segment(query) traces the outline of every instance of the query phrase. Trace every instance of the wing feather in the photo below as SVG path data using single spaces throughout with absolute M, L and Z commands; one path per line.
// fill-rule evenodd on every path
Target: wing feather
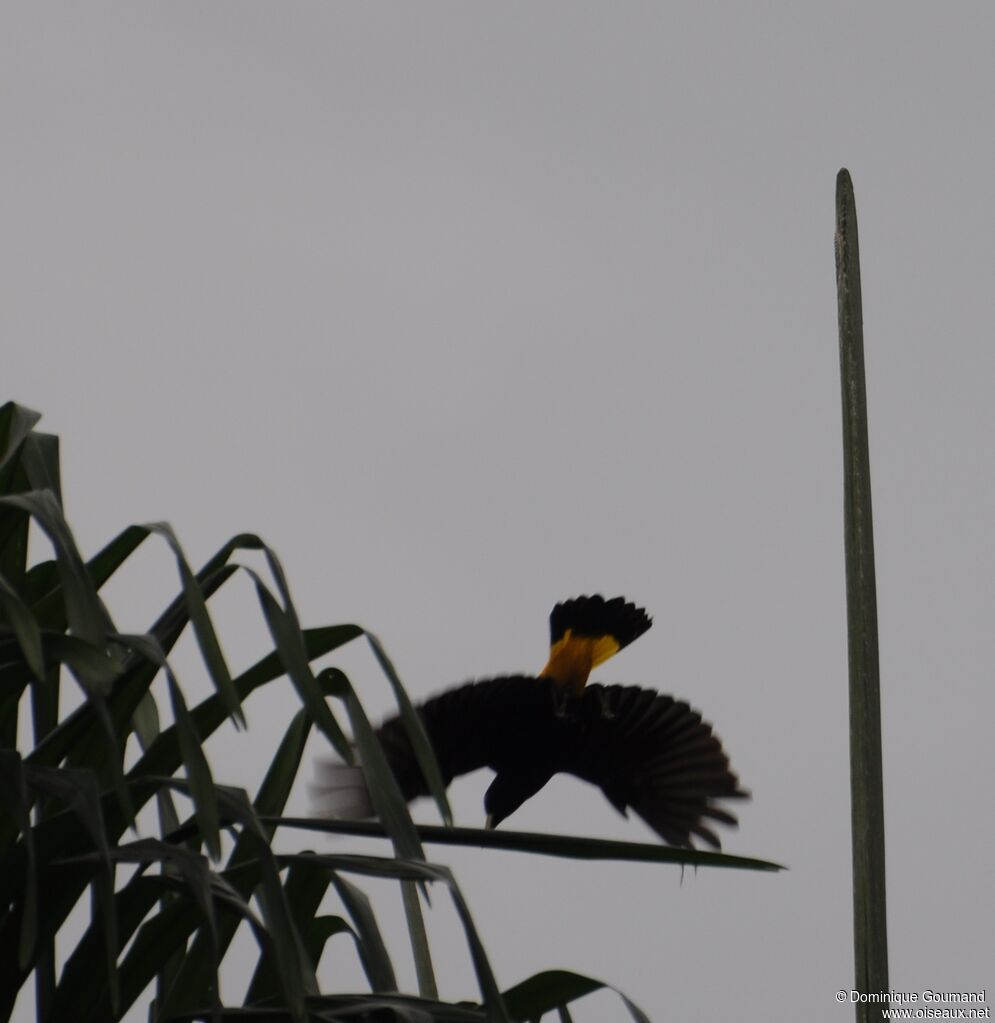
M 720 800 L 747 798 L 712 727 L 685 702 L 638 687 L 594 685 L 589 685 L 579 699 L 575 727 L 568 737 L 560 768 L 602 788 L 609 800 L 622 812 L 630 808 L 670 844 L 692 847 L 694 836 L 718 849 L 721 843 L 714 831 L 702 822 L 705 818 L 733 827 L 738 823 L 734 814 L 715 803 Z

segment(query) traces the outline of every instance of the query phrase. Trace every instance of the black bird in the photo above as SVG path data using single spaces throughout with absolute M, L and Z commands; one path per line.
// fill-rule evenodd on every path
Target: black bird
M 514 675 L 467 683 L 437 695 L 417 708 L 435 753 L 445 783 L 486 765 L 497 773 L 484 798 L 488 827 L 495 827 L 544 786 L 554 774 L 565 771 L 597 786 L 624 816 L 630 808 L 670 845 L 692 848 L 695 837 L 718 849 L 721 843 L 710 822 L 737 825 L 736 817 L 716 801 L 747 798 L 711 725 L 685 702 L 635 686 L 586 684 L 590 671 L 646 632 L 653 623 L 644 610 L 618 597 L 608 600 L 597 596 L 575 598 L 556 605 L 550 616 L 550 656 L 539 676 Z M 325 763 L 317 790 L 322 811 L 329 816 L 355 818 L 373 815 L 361 767 Z M 408 800 L 430 793 L 401 718 L 395 716 L 383 724 L 377 734 L 404 797 Z

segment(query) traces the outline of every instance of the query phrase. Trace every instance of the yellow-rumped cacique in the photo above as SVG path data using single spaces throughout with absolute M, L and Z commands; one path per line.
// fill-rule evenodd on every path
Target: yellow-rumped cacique
M 696 838 L 717 849 L 721 844 L 713 824 L 737 825 L 737 818 L 719 802 L 747 797 L 712 726 L 684 701 L 637 686 L 588 683 L 591 671 L 645 633 L 653 622 L 644 610 L 620 597 L 609 599 L 594 594 L 557 603 L 550 615 L 550 652 L 546 665 L 537 676 L 511 675 L 466 683 L 443 692 L 416 707 L 447 785 L 456 777 L 486 766 L 497 773 L 483 797 L 488 827 L 496 827 L 562 771 L 597 786 L 623 816 L 630 808 L 668 844 L 692 849 Z M 318 811 L 328 817 L 357 819 L 374 815 L 362 765 L 322 762 L 314 789 Z M 377 735 L 405 800 L 430 794 L 402 719 L 395 715 L 378 729 Z

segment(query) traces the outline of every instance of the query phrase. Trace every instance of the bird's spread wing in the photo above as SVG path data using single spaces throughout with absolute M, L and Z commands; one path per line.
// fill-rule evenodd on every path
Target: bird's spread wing
M 574 719 L 564 731 L 558 768 L 602 788 L 609 801 L 623 814 L 630 807 L 670 845 L 692 847 L 695 836 L 718 849 L 721 843 L 710 825 L 711 821 L 736 826 L 736 817 L 718 804 L 720 800 L 748 798 L 711 726 L 685 702 L 634 686 L 588 686 L 572 712 Z

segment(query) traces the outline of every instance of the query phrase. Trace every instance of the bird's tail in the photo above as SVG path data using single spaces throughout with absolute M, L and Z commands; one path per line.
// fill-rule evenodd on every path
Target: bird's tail
M 582 691 L 592 669 L 607 660 L 647 631 L 653 623 L 645 610 L 619 596 L 608 600 L 599 595 L 574 598 L 556 605 L 550 615 L 550 650 L 548 662 L 540 673 L 540 677 L 550 678 L 574 693 Z
M 332 819 L 359 820 L 374 817 L 374 810 L 364 770 L 358 762 L 353 766 L 339 761 L 319 761 L 316 766 L 316 778 L 309 788 L 316 814 Z

